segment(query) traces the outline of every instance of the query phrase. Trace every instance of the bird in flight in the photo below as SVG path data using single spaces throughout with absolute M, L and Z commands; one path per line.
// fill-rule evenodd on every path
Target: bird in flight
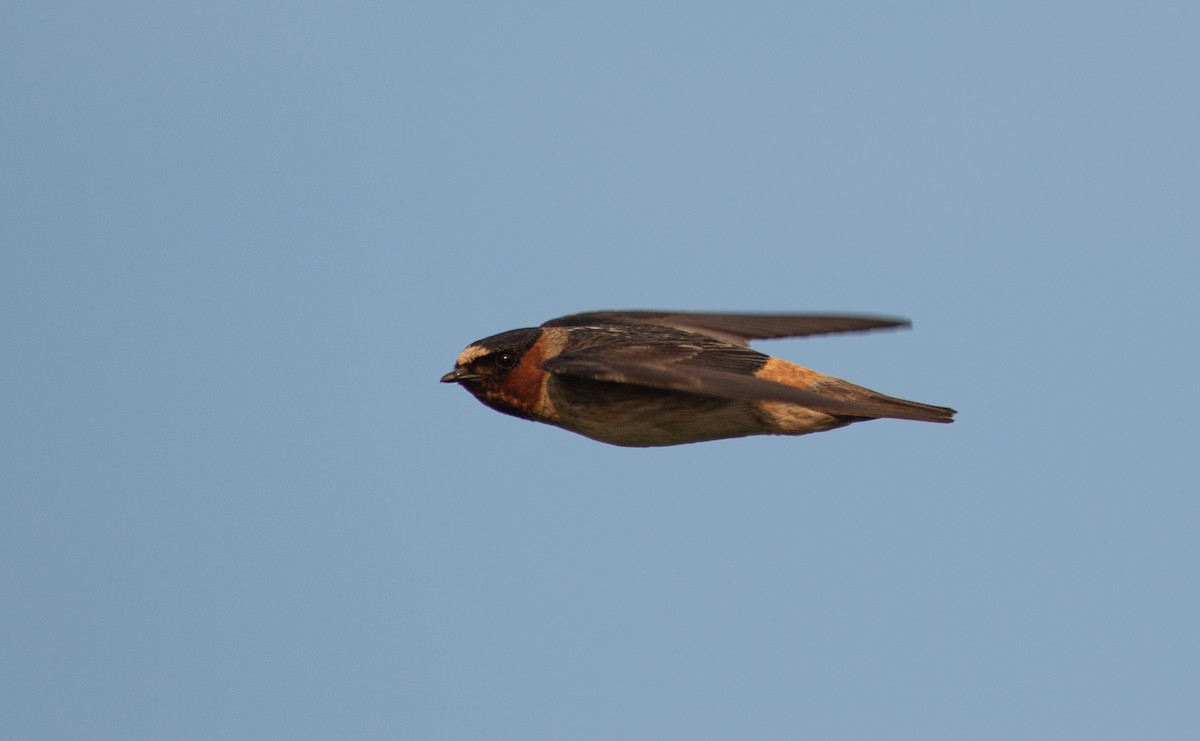
M 909 326 L 907 319 L 853 315 L 706 313 L 645 311 L 599 311 L 574 314 L 550 320 L 537 327 L 511 330 L 472 343 L 459 354 L 454 370 L 440 378 L 443 383 L 458 383 L 491 409 L 521 418 L 554 425 L 608 444 L 636 447 L 665 446 L 761 434 L 796 435 L 821 432 L 872 419 L 889 418 L 950 424 L 956 410 L 891 397 L 756 351 L 747 344 L 752 340 L 864 331 Z

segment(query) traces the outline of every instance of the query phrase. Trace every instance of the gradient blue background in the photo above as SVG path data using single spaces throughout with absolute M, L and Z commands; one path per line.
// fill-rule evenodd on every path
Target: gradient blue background
M 1194 738 L 1200 723 L 1200 491 L 1195 478 L 1200 257 L 1200 6 L 1186 2 L 863 3 L 828 7 L 794 3 L 15 3 L 0 10 L 0 333 L 0 732 L 10 739 L 1063 739 Z M 753 438 L 668 449 L 624 450 L 496 414 L 437 379 L 471 340 L 578 310 L 604 308 L 883 312 L 913 317 L 914 331 L 764 343 L 759 348 L 891 394 L 959 409 L 955 426 L 881 421 L 807 438 Z

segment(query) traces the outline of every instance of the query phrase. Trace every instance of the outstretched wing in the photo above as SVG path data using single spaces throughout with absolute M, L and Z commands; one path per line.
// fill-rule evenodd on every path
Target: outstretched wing
M 564 316 L 544 322 L 541 327 L 561 327 L 594 326 L 609 324 L 646 324 L 663 326 L 706 335 L 738 345 L 746 345 L 750 340 L 807 336 L 833 333 L 854 332 L 910 326 L 910 322 L 904 318 L 860 315 L 700 313 L 686 312 L 634 311 L 595 311 Z

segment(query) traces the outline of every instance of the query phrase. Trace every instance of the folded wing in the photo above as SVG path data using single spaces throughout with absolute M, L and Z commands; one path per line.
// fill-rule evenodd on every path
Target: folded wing
M 832 395 L 770 381 L 740 370 L 729 370 L 720 356 L 721 349 L 697 351 L 693 348 L 635 347 L 618 350 L 600 349 L 561 354 L 545 361 L 542 366 L 549 372 L 564 377 L 627 384 L 734 400 L 755 402 L 768 401 L 792 403 L 833 415 L 869 418 L 893 418 L 937 422 L 952 422 L 953 410 L 897 399 L 833 379 Z M 744 352 L 737 348 L 729 348 L 734 352 Z

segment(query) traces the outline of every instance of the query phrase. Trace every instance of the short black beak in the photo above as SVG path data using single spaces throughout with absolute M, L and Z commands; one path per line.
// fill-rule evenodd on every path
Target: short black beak
M 466 372 L 458 369 L 446 374 L 440 378 L 440 382 L 445 383 L 459 383 L 479 379 L 478 375 Z

